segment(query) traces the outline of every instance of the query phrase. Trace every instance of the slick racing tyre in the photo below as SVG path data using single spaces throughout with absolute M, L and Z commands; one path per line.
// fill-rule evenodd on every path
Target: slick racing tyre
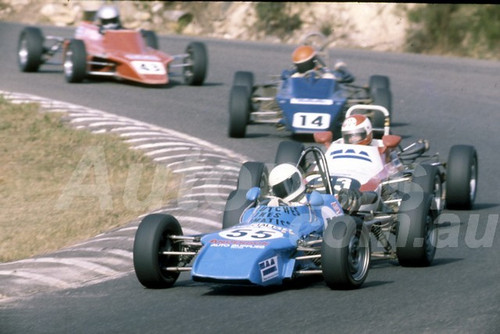
M 438 236 L 436 226 L 434 222 L 437 216 L 435 211 L 431 209 L 433 197 L 430 193 L 424 193 L 417 191 L 413 191 L 404 195 L 397 217 L 398 221 L 397 229 L 396 252 L 399 262 L 401 266 L 427 266 L 431 265 L 435 255 Z
M 231 227 L 239 223 L 241 216 L 247 207 L 248 207 L 253 203 L 246 199 L 246 195 L 249 189 L 253 187 L 260 187 L 263 193 L 267 192 L 268 176 L 268 172 L 265 164 L 258 162 L 245 162 L 242 166 L 239 173 L 237 184 L 237 189 L 231 192 L 228 197 L 223 214 L 223 229 Z
M 392 98 L 390 90 L 385 88 L 378 88 L 372 92 L 373 105 L 377 105 L 385 107 L 389 113 L 389 119 L 393 118 L 392 117 Z M 374 109 L 370 118 L 373 128 L 380 129 L 384 129 L 385 121 L 385 115 L 380 111 Z M 374 132 L 374 138 L 381 139 L 383 135 L 383 131 Z
M 421 191 L 425 193 L 431 194 L 433 197 L 432 210 L 434 210 L 439 214 L 442 210 L 444 206 L 444 194 L 443 183 L 439 169 L 435 166 L 430 165 L 426 164 L 416 164 L 414 174 L 412 181 L 414 187 L 413 188 L 414 191 Z
M 249 121 L 250 105 L 250 98 L 249 93 L 247 87 L 243 86 L 233 86 L 230 92 L 229 103 L 229 124 L 228 135 L 233 138 L 241 138 L 245 137 L 246 131 L 246 127 Z
M 192 42 L 188 44 L 185 52 L 188 55 L 184 60 L 183 74 L 185 83 L 189 85 L 196 86 L 202 85 L 205 80 L 207 72 L 208 66 L 208 56 L 205 44 L 201 42 Z
M 159 49 L 159 45 L 157 36 L 155 32 L 150 30 L 141 30 L 141 34 L 147 46 L 157 50 Z
M 279 145 L 276 153 L 275 160 L 276 165 L 284 163 L 290 163 L 296 165 L 299 161 L 301 155 L 305 148 L 303 144 L 298 142 L 292 141 L 282 141 Z
M 321 248 L 321 259 L 323 276 L 327 285 L 332 289 L 352 289 L 359 288 L 364 282 L 369 272 L 370 260 L 370 240 L 368 230 L 364 228 L 362 221 L 357 218 L 345 215 L 347 216 L 335 217 L 330 221 L 323 235 L 323 242 Z
M 42 63 L 42 58 L 44 50 L 43 43 L 44 45 L 44 37 L 40 29 L 36 27 L 27 27 L 22 30 L 18 42 L 17 54 L 18 56 L 18 63 L 19 67 L 22 72 L 36 72 L 39 68 Z
M 254 75 L 252 72 L 242 71 L 238 71 L 234 73 L 233 81 L 233 85 L 231 86 L 243 86 L 247 88 L 248 92 L 248 96 L 251 97 L 253 93 L 254 83 Z
M 446 206 L 450 209 L 463 209 L 467 210 L 472 208 L 476 197 L 478 176 L 478 162 L 477 153 L 474 147 L 465 145 L 456 145 L 451 148 L 447 162 L 446 191 Z
M 377 89 L 381 88 L 385 89 L 390 90 L 390 81 L 389 77 L 381 75 L 371 75 L 369 79 L 369 86 L 371 91 L 375 91 Z
M 179 272 L 166 270 L 167 267 L 176 267 L 179 263 L 179 255 L 165 255 L 160 253 L 167 251 L 180 251 L 180 244 L 173 241 L 170 237 L 173 235 L 182 235 L 182 230 L 180 225 L 176 219 L 171 215 L 157 214 L 152 214 L 145 217 L 140 224 L 135 235 L 133 250 L 133 262 L 136 275 L 140 283 L 147 288 L 167 288 L 172 286 L 179 276 Z
M 64 59 L 63 66 L 65 78 L 68 83 L 77 83 L 82 82 L 85 78 L 87 74 L 87 69 L 86 50 L 84 42 L 81 40 L 76 39 L 72 39 L 65 50 L 64 55 Z

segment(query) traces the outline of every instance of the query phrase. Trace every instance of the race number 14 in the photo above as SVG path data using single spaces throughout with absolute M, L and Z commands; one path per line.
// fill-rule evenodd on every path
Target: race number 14
M 325 129 L 329 128 L 330 124 L 330 115 L 321 113 L 295 113 L 293 119 L 293 127 L 298 128 L 302 128 Z

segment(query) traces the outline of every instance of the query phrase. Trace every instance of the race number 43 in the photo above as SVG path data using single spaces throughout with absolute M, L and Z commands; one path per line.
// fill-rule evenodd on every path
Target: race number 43
M 165 68 L 162 63 L 158 62 L 150 61 L 131 61 L 132 65 L 139 74 L 145 74 L 162 75 L 166 74 L 166 72 Z
M 319 129 L 318 130 L 324 129 L 328 129 L 330 126 L 330 118 L 331 118 L 329 114 L 319 113 L 296 113 L 293 117 L 293 127 L 296 128 Z

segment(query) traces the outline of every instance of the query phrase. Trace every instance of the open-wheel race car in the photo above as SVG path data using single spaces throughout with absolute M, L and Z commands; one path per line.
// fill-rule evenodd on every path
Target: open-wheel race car
M 191 236 L 183 235 L 181 226 L 175 217 L 167 214 L 150 214 L 142 220 L 135 235 L 133 259 L 136 276 L 141 284 L 148 288 L 165 288 L 173 286 L 182 271 L 189 271 L 193 281 L 223 284 L 260 286 L 279 285 L 301 276 L 322 275 L 327 285 L 334 289 L 350 289 L 360 287 L 367 277 L 370 263 L 370 248 L 368 231 L 360 224 L 361 220 L 355 220 L 343 216 L 342 208 L 333 194 L 333 188 L 329 178 L 328 166 L 323 152 L 318 147 L 310 147 L 303 152 L 304 159 L 315 161 L 316 173 L 323 180 L 322 192 L 308 190 L 301 181 L 305 175 L 295 174 L 272 187 L 266 186 L 272 178 L 274 169 L 268 174 L 266 164 L 258 162 L 245 162 L 240 171 L 237 187 L 228 198 L 223 219 L 222 230 L 208 234 Z M 283 190 L 293 185 L 304 185 L 302 202 L 293 203 L 278 196 L 278 189 Z M 295 168 L 292 164 L 284 164 L 280 167 Z
M 294 59 L 294 69 L 287 69 L 267 83 L 255 85 L 253 72 L 243 71 L 237 71 L 234 75 L 229 98 L 229 115 L 228 136 L 236 138 L 245 137 L 248 124 L 273 124 L 279 129 L 285 129 L 294 134 L 304 133 L 308 134 L 323 131 L 331 131 L 336 135 L 344 119 L 346 110 L 354 104 L 371 104 L 383 106 L 392 114 L 392 99 L 389 77 L 382 75 L 370 75 L 368 85 L 362 85 L 354 84 L 354 77 L 349 73 L 342 62 L 336 63 L 333 68 L 328 67 L 328 53 L 326 49 L 328 42 L 320 33 L 313 33 L 305 36 L 302 43 L 294 52 L 293 59 L 297 56 L 308 59 L 302 64 L 307 64 L 311 61 L 310 69 L 299 72 L 300 62 L 296 67 Z M 370 110 L 365 112 L 372 122 L 379 139 L 382 134 L 384 125 L 384 115 L 377 111 Z M 310 48 L 304 51 L 299 48 Z
M 475 147 L 468 145 L 455 145 L 451 147 L 447 162 L 441 162 L 438 153 L 430 155 L 425 153 L 429 150 L 429 143 L 425 140 L 419 140 L 404 148 L 400 147 L 401 137 L 390 134 L 390 128 L 386 125 L 383 139 L 373 139 L 370 145 L 359 145 L 348 144 L 341 138 L 332 142 L 316 141 L 326 144 L 326 158 L 334 192 L 342 206 L 346 215 L 363 223 L 382 247 L 382 251 L 371 254 L 380 258 L 397 259 L 402 266 L 427 266 L 431 264 L 435 255 L 438 238 L 438 218 L 444 208 L 463 210 L 467 210 L 473 207 L 477 192 L 478 168 L 478 157 Z M 303 144 L 291 141 L 281 142 L 276 157 L 276 163 L 299 162 L 305 149 Z M 318 182 L 318 187 L 313 186 L 315 178 L 322 179 L 315 175 L 315 163 L 300 163 L 308 176 L 307 180 L 311 187 L 321 192 L 322 182 Z M 346 117 L 366 108 L 364 105 L 354 105 L 347 111 Z M 369 108 L 380 110 L 388 119 L 389 115 L 386 109 L 377 105 Z M 318 135 L 315 139 L 322 138 Z
M 44 64 L 62 65 L 66 81 L 70 83 L 77 83 L 92 77 L 111 77 L 116 79 L 150 85 L 164 85 L 170 82 L 170 77 L 177 75 L 182 75 L 186 84 L 191 85 L 202 85 L 206 76 L 208 64 L 208 57 L 206 47 L 202 42 L 192 42 L 188 44 L 184 53 L 177 55 L 171 55 L 159 50 L 158 39 L 154 31 L 147 30 L 114 29 L 104 30 L 95 23 L 87 21 L 82 21 L 76 30 L 74 37 L 70 39 L 54 36 L 45 36 L 39 27 L 31 26 L 25 27 L 19 37 L 17 52 L 18 65 L 22 72 L 36 72 Z M 182 74 L 173 72 L 178 68 L 182 69 Z

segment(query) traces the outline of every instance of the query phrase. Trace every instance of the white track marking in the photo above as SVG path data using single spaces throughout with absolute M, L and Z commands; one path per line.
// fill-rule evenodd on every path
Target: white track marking
M 43 291 L 86 285 L 100 282 L 128 274 L 131 270 L 133 240 L 140 220 L 149 213 L 168 213 L 174 215 L 183 226 L 183 232 L 187 235 L 196 235 L 220 229 L 222 209 L 225 203 L 225 197 L 235 186 L 241 164 L 249 159 L 245 156 L 198 138 L 183 133 L 98 110 L 28 94 L 0 91 L 0 95 L 14 104 L 38 102 L 43 112 L 58 112 L 65 113 L 69 124 L 78 129 L 87 129 L 94 133 L 116 133 L 135 150 L 139 150 L 157 162 L 167 166 L 175 173 L 184 175 L 184 185 L 192 185 L 175 206 L 167 206 L 139 216 L 125 227 L 101 234 L 93 238 L 48 255 L 7 263 L 0 263 L 0 301 Z M 205 209 L 198 210 L 199 206 Z

